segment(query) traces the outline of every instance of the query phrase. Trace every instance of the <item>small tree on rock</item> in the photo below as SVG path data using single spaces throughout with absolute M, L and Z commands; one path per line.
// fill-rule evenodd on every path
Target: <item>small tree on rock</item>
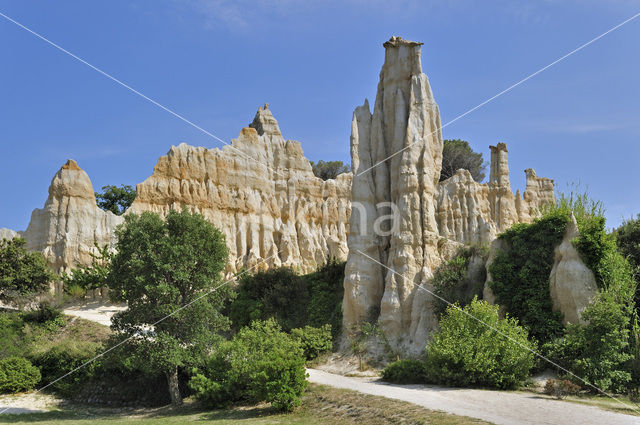
M 117 332 L 119 341 L 130 338 L 123 346 L 133 363 L 141 369 L 150 373 L 162 372 L 166 375 L 172 404 L 182 404 L 178 381 L 179 367 L 198 366 L 206 356 L 209 348 L 220 341 L 219 332 L 229 329 L 229 320 L 220 312 L 231 293 L 231 288 L 220 284 L 220 273 L 226 264 L 228 253 L 223 234 L 200 215 L 183 212 L 170 211 L 165 220 L 150 212 L 128 215 L 124 224 L 116 230 L 117 240 L 117 253 L 113 258 L 108 283 L 110 295 L 118 300 L 127 301 L 128 309 L 118 313 L 112 318 L 112 329 Z
M 439 181 L 445 180 L 451 177 L 460 169 L 465 169 L 469 171 L 476 182 L 481 182 L 485 177 L 486 164 L 484 163 L 482 154 L 474 152 L 467 141 L 457 139 L 453 140 L 444 140 L 443 148 L 442 167 Z
M 131 185 L 122 185 L 119 187 L 112 185 L 102 186 L 102 193 L 96 192 L 95 194 L 98 207 L 106 211 L 110 211 L 117 215 L 122 215 L 131 205 L 135 199 L 137 192 Z

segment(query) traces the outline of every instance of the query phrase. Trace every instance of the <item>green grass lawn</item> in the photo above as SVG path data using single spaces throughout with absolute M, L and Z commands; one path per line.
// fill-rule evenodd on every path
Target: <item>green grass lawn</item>
M 103 409 L 80 406 L 71 406 L 65 409 L 42 413 L 18 415 L 0 415 L 0 423 L 25 424 L 36 423 L 40 425 L 54 424 L 59 425 L 124 424 L 133 421 L 139 424 L 168 425 L 190 423 L 223 425 L 232 424 L 256 425 L 261 424 L 334 424 L 339 425 L 356 424 L 360 425 L 407 424 L 455 425 L 478 424 L 487 424 L 479 420 L 432 411 L 404 402 L 312 384 L 309 388 L 303 400 L 302 406 L 292 413 L 286 414 L 275 413 L 267 405 L 247 406 L 239 406 L 222 410 L 205 410 L 192 401 L 179 408 L 168 407 L 153 409 L 121 411 L 113 409 Z

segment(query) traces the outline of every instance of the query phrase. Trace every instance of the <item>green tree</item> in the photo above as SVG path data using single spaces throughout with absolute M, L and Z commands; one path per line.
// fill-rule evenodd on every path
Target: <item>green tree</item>
M 476 299 L 462 309 L 449 307 L 440 322 L 440 328 L 427 347 L 427 355 L 425 369 L 428 380 L 436 383 L 454 386 L 485 386 L 506 389 L 515 387 L 527 378 L 534 364 L 534 356 L 535 344 L 528 340 L 528 333 L 526 329 L 518 325 L 517 320 L 508 316 L 503 319 L 499 317 L 498 307 Z
M 635 297 L 635 306 L 636 310 L 640 310 L 640 215 L 638 215 L 636 219 L 625 220 L 621 226 L 615 231 L 617 244 L 619 250 L 624 257 L 626 257 L 632 268 L 633 269 L 637 286 Z
M 326 161 L 320 160 L 316 163 L 311 161 L 312 168 L 315 176 L 325 180 L 331 179 L 335 179 L 339 174 L 346 173 L 351 171 L 351 165 L 345 164 L 341 161 Z
M 112 185 L 102 186 L 102 193 L 98 192 L 95 193 L 98 207 L 106 211 L 110 211 L 117 215 L 121 215 L 126 211 L 136 198 L 136 191 L 131 185 L 122 185 L 119 187 Z
M 49 282 L 53 280 L 56 276 L 50 269 L 45 259 L 41 253 L 27 251 L 25 238 L 15 238 L 10 240 L 4 239 L 0 241 L 0 301 L 11 303 L 21 303 L 21 301 L 34 295 L 43 292 L 48 286 Z
M 140 215 L 130 214 L 117 230 L 116 254 L 113 258 L 108 283 L 110 294 L 113 298 L 127 302 L 128 308 L 112 318 L 112 329 L 118 333 L 118 340 L 130 339 L 123 345 L 130 356 L 131 362 L 142 370 L 151 374 L 160 372 L 166 375 L 172 403 L 179 405 L 182 401 L 178 383 L 179 368 L 197 366 L 204 359 L 209 348 L 220 342 L 219 332 L 229 329 L 229 320 L 220 312 L 232 292 L 229 286 L 219 284 L 220 274 L 226 264 L 228 253 L 223 234 L 198 214 L 191 214 L 185 209 L 180 212 L 171 210 L 164 221 L 157 215 L 149 212 Z
M 469 171 L 475 181 L 480 182 L 485 178 L 486 165 L 484 162 L 482 154 L 474 152 L 467 141 L 456 139 L 444 140 L 443 149 L 442 165 L 440 181 L 445 180 L 453 176 L 458 169 L 465 169 Z

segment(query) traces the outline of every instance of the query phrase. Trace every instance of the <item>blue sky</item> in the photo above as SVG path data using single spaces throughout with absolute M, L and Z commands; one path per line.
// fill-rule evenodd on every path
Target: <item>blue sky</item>
M 640 2 L 623 0 L 469 1 L 330 0 L 315 2 L 301 0 L 243 1 L 191 0 L 67 1 L 0 0 L 0 11 L 27 26 L 225 140 L 236 137 L 262 103 L 269 102 L 286 138 L 300 140 L 308 159 L 349 160 L 349 138 L 352 110 L 366 98 L 373 100 L 384 53 L 381 44 L 393 35 L 424 42 L 422 59 L 445 123 L 639 11 Z M 74 158 L 89 175 L 96 190 L 107 184 L 137 184 L 150 175 L 158 158 L 179 142 L 218 148 L 221 144 L 0 17 L 0 227 L 25 230 L 32 210 L 43 206 L 51 178 L 67 158 Z M 553 178 L 562 190 L 572 181 L 588 187 L 593 197 L 604 201 L 610 226 L 618 225 L 622 218 L 640 213 L 639 161 L 640 157 L 640 17 L 443 130 L 444 138 L 463 138 L 488 158 L 488 145 L 506 141 L 510 152 L 511 181 L 514 189 L 524 187 L 524 168 L 533 167 L 539 175 Z

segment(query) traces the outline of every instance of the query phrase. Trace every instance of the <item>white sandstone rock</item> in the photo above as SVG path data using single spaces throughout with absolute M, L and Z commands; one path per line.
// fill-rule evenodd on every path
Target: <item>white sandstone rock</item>
M 591 303 L 598 293 L 598 289 L 594 273 L 586 266 L 573 244 L 573 240 L 579 236 L 579 232 L 575 218 L 572 213 L 571 219 L 566 229 L 562 242 L 555 249 L 555 255 L 554 264 L 550 274 L 550 291 L 553 302 L 553 310 L 562 312 L 564 316 L 563 323 L 585 324 L 581 317 L 582 312 Z

